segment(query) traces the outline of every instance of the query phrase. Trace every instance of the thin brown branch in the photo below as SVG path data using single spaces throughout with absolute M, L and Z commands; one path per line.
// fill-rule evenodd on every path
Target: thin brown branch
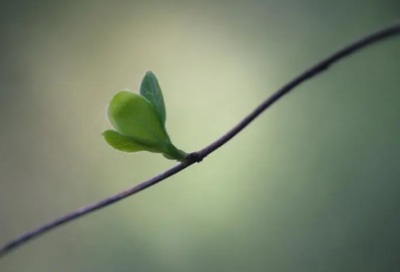
M 264 111 L 290 91 L 303 82 L 325 71 L 334 63 L 354 53 L 359 50 L 375 43 L 400 34 L 400 22 L 397 22 L 360 39 L 343 48 L 304 72 L 277 91 L 260 105 L 233 128 L 220 138 L 208 146 L 197 152 L 192 153 L 188 157 L 188 162 L 179 164 L 164 172 L 127 190 L 98 202 L 88 205 L 59 218 L 24 234 L 10 241 L 0 248 L 0 258 L 19 247 L 49 231 L 83 216 L 117 202 L 156 184 L 161 181 L 179 172 L 193 164 L 200 161 L 226 143 L 246 127 Z

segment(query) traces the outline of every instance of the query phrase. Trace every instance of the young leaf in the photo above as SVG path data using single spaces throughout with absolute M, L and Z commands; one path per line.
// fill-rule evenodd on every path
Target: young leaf
M 115 130 L 122 135 L 129 137 L 139 144 L 152 147 L 161 151 L 170 141 L 168 136 L 153 106 L 145 99 L 139 95 L 128 91 L 119 91 L 112 99 L 108 108 L 108 117 Z
M 122 135 L 119 133 L 113 130 L 107 130 L 102 133 L 102 134 L 109 145 L 115 149 L 124 152 L 137 152 L 144 151 L 155 152 L 157 151 L 152 148 L 147 146 L 141 145 L 142 144 L 136 142 L 132 139 L 127 136 Z
M 165 126 L 166 120 L 166 110 L 162 93 L 160 86 L 156 77 L 151 71 L 147 71 L 141 83 L 140 90 L 140 95 L 141 95 L 147 99 L 154 107 L 163 125 Z

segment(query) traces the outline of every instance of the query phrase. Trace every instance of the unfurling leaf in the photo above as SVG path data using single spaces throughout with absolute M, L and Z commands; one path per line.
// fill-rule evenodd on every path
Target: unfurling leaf
M 157 147 L 161 149 L 168 143 L 169 139 L 167 134 L 154 109 L 150 103 L 140 95 L 127 91 L 119 91 L 112 99 L 108 107 L 108 117 L 111 123 L 116 130 L 116 131 L 125 136 L 128 136 L 135 140 L 137 143 L 148 146 Z
M 154 107 L 163 125 L 165 126 L 166 120 L 166 110 L 162 93 L 161 88 L 156 77 L 153 72 L 149 71 L 147 71 L 141 83 L 140 90 L 140 95 L 147 99 Z

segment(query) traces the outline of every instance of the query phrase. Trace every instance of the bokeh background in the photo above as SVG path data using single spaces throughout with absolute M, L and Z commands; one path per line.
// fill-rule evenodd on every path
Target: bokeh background
M 400 18 L 399 0 L 275 1 L 104 1 L 27 1 L 1 1 L 0 12 L 0 244 L 51 219 L 130 187 L 173 166 L 174 162 L 154 154 L 122 154 L 106 145 L 99 133 L 110 127 L 105 116 L 105 107 L 115 92 L 127 88 L 136 92 L 145 72 L 150 69 L 158 76 L 167 106 L 167 127 L 175 145 L 188 152 L 198 150 L 218 138 L 278 88 L 306 68 L 353 40 Z M 48 233 L 0 260 L 0 272 L 112 272 L 139 271 L 159 272 L 200 271 L 272 271 L 276 272 L 351 271 L 400 271 L 400 123 L 400 37 L 366 49 L 338 64 L 326 73 L 306 83 L 272 107 L 235 138 L 202 162 L 135 196 Z

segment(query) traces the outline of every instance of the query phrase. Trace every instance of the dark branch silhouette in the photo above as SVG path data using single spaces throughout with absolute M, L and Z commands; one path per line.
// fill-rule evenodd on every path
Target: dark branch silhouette
M 264 111 L 281 98 L 303 82 L 325 71 L 334 63 L 370 45 L 396 35 L 400 33 L 400 22 L 397 22 L 360 39 L 343 48 L 315 65 L 282 87 L 261 104 L 239 123 L 219 139 L 201 150 L 188 155 L 187 162 L 181 163 L 162 173 L 127 190 L 95 203 L 88 205 L 52 221 L 22 235 L 7 243 L 0 248 L 0 258 L 4 256 L 19 247 L 47 232 L 90 213 L 124 199 L 130 196 L 154 185 L 167 178 L 200 161 L 226 143 L 246 127 Z

